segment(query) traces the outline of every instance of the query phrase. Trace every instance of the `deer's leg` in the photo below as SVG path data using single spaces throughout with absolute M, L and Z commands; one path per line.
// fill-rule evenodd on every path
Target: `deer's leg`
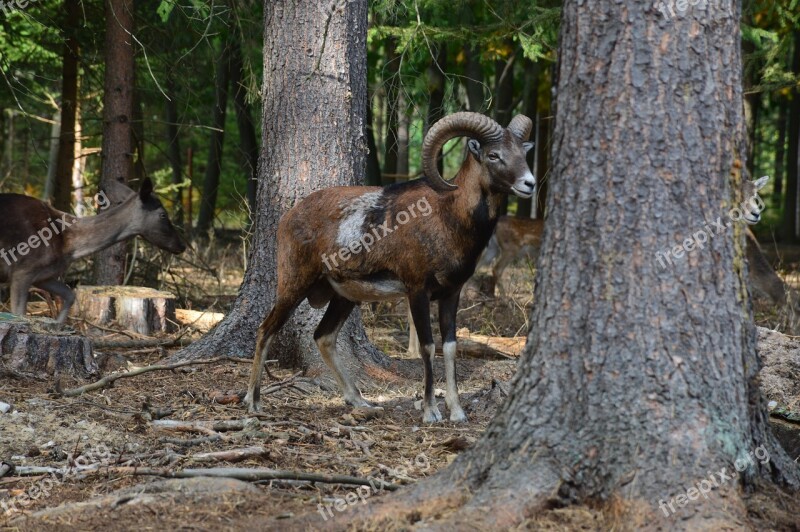
M 29 290 L 32 284 L 30 279 L 17 277 L 10 279 L 10 293 L 11 313 L 23 317 L 26 315 L 27 305 L 29 294 Z
M 500 296 L 504 297 L 506 293 L 500 279 L 506 268 L 515 258 L 515 254 L 511 252 L 511 250 L 500 248 L 500 254 L 492 269 L 494 280 Z
M 409 332 L 408 354 L 414 356 L 420 356 L 420 344 L 416 328 L 414 324 L 413 317 L 411 311 L 410 303 L 408 303 L 407 317 Z
M 62 282 L 54 279 L 35 283 L 34 286 L 47 291 L 54 295 L 58 296 L 62 301 L 62 308 L 57 317 L 57 322 L 61 324 L 64 323 L 75 300 L 75 295 L 71 288 Z
M 302 299 L 301 297 L 288 298 L 279 296 L 277 302 L 259 328 L 255 353 L 247 393 L 243 402 L 247 405 L 249 412 L 260 412 L 260 387 L 267 353 L 275 335 L 289 318 L 296 307 Z
M 423 421 L 429 423 L 437 422 L 442 420 L 434 395 L 433 380 L 432 359 L 435 354 L 435 345 L 433 339 L 430 318 L 430 298 L 423 290 L 409 295 L 409 302 L 413 319 L 419 338 L 424 368 L 424 382 Z
M 343 325 L 356 304 L 336 294 L 330 301 L 323 318 L 314 333 L 314 337 L 323 359 L 327 365 L 332 371 L 347 404 L 356 407 L 367 407 L 371 406 L 362 396 L 358 388 L 354 385 L 350 376 L 346 369 L 342 367 L 338 356 L 336 344 L 338 335 Z
M 456 422 L 463 422 L 467 420 L 459 401 L 455 363 L 457 347 L 456 336 L 456 317 L 460 293 L 460 288 L 452 294 L 439 302 L 439 323 L 442 336 L 446 381 L 446 390 L 445 401 L 450 412 L 450 420 Z

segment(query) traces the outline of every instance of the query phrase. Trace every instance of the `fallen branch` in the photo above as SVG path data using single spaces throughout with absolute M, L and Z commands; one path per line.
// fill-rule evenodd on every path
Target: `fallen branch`
M 127 372 L 108 375 L 93 383 L 76 388 L 59 392 L 66 397 L 72 397 L 79 396 L 85 393 L 105 388 L 120 379 L 133 377 L 154 371 L 171 371 L 185 366 L 211 364 L 226 361 L 234 360 L 234 357 L 218 357 L 212 359 L 185 361 L 167 365 L 156 365 L 148 366 Z
M 215 452 L 199 453 L 191 456 L 192 461 L 204 463 L 213 462 L 237 462 L 251 458 L 258 458 L 267 455 L 268 451 L 264 447 L 256 446 Z
M 266 469 L 227 468 L 189 469 L 176 471 L 128 467 L 113 467 L 106 470 L 110 473 L 127 474 L 139 476 L 157 476 L 167 478 L 192 478 L 199 477 L 230 478 L 244 481 L 255 482 L 269 480 L 291 480 L 338 484 L 372 486 L 380 490 L 394 491 L 400 489 L 398 485 L 386 483 L 381 479 L 362 478 L 343 475 L 333 475 Z
M 182 432 L 198 432 L 208 434 L 214 436 L 217 432 L 238 431 L 242 431 L 248 429 L 254 429 L 260 427 L 260 421 L 255 418 L 246 418 L 235 420 L 203 421 L 196 421 L 190 422 L 165 419 L 151 421 L 151 426 L 157 430 L 162 430 Z
M 203 444 L 216 442 L 222 440 L 222 435 L 218 434 L 214 434 L 210 436 L 189 439 L 171 438 L 165 437 L 159 439 L 159 442 L 188 447 Z

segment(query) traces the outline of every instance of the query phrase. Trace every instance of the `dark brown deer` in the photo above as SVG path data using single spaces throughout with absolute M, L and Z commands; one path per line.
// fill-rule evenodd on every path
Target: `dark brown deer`
M 114 189 L 112 196 L 123 200 L 94 217 L 78 218 L 57 210 L 37 199 L 19 194 L 0 194 L 0 209 L 6 221 L 0 226 L 0 282 L 10 283 L 12 313 L 22 316 L 26 311 L 29 290 L 33 285 L 62 299 L 62 308 L 57 318 L 58 323 L 64 322 L 75 299 L 73 291 L 60 280 L 71 262 L 138 235 L 160 248 L 178 254 L 187 248 L 170 221 L 165 209 L 154 195 L 152 182 L 147 178 L 137 193 L 120 183 L 112 182 L 105 187 Z

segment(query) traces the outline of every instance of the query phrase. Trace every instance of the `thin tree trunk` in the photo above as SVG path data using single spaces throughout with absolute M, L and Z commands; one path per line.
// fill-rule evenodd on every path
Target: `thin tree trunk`
M 251 215 L 251 220 L 254 220 L 257 204 L 256 196 L 257 192 L 257 178 L 259 145 L 252 116 L 251 106 L 247 98 L 247 89 L 243 83 L 245 73 L 240 42 L 234 42 L 232 46 L 231 65 L 231 86 L 234 93 L 234 100 L 240 143 L 240 150 L 244 153 L 245 169 L 247 177 L 246 186 L 246 194 L 248 205 Z
M 50 147 L 48 157 L 48 172 L 42 197 L 43 201 L 51 202 L 54 194 L 58 160 L 60 136 L 60 128 L 61 110 L 59 109 L 53 113 L 53 122 L 51 126 Z
M 81 8 L 78 0 L 64 0 L 65 17 L 64 28 L 65 37 L 62 55 L 62 88 L 59 144 L 53 195 L 53 205 L 56 209 L 71 213 L 72 189 L 72 170 L 74 165 L 75 147 L 75 129 L 78 104 L 78 70 L 79 48 L 77 33 L 80 22 Z
M 425 134 L 429 130 L 432 125 L 442 118 L 445 114 L 444 103 L 444 99 L 446 84 L 446 78 L 444 73 L 446 69 L 447 50 L 445 44 L 440 44 L 427 70 L 429 102 L 425 126 Z M 439 154 L 437 164 L 440 174 L 443 170 L 443 154 Z
M 217 62 L 215 82 L 215 101 L 213 111 L 212 125 L 213 129 L 210 136 L 210 144 L 196 231 L 198 235 L 207 236 L 215 218 L 215 214 L 221 169 L 229 85 L 231 74 L 230 43 L 226 41 Z
M 515 56 L 513 55 L 506 60 L 495 60 L 495 101 L 494 116 L 496 121 L 505 127 L 509 124 L 512 114 L 514 102 L 514 70 Z M 505 195 L 497 211 L 502 215 L 507 213 L 510 198 Z
M 545 219 L 549 182 L 551 143 L 552 133 L 554 128 L 553 119 L 555 107 L 551 97 L 554 80 L 555 64 L 548 69 L 552 73 L 548 76 L 543 68 L 540 74 L 540 83 L 544 84 L 544 89 L 540 91 L 541 97 L 538 108 L 539 114 L 537 138 L 536 170 L 537 186 L 536 198 L 537 204 L 536 215 L 537 219 Z
M 103 105 L 102 175 L 101 188 L 104 182 L 115 180 L 121 183 L 127 183 L 132 173 L 133 161 L 132 157 L 134 149 L 132 129 L 135 85 L 133 41 L 130 37 L 134 30 L 134 0 L 105 0 L 106 33 L 105 38 L 105 71 Z M 118 285 L 123 283 L 125 274 L 126 244 L 120 243 L 96 254 L 94 262 L 94 279 L 96 285 Z M 120 202 L 123 198 L 114 197 L 113 192 L 107 191 L 108 198 L 114 203 Z
M 144 164 L 145 153 L 143 103 L 141 99 L 141 94 L 139 90 L 134 90 L 133 122 L 132 126 L 133 140 L 135 157 L 133 167 L 133 178 L 140 184 L 146 177 L 146 170 Z
M 787 169 L 786 176 L 786 190 L 784 208 L 784 218 L 782 235 L 784 242 L 791 243 L 798 241 L 799 232 L 797 227 L 799 219 L 798 214 L 798 187 L 800 183 L 798 176 L 800 172 L 800 90 L 796 86 L 792 91 L 792 100 L 789 108 L 788 127 Z M 800 74 L 800 29 L 794 32 L 794 47 L 792 63 L 792 71 L 796 76 Z
M 175 82 L 174 77 L 171 73 L 167 73 L 166 81 L 167 93 L 169 98 L 165 100 L 165 109 L 167 144 L 167 155 L 172 172 L 172 184 L 178 187 L 183 183 L 182 160 L 180 142 L 180 132 L 178 122 L 179 118 L 175 93 Z M 178 227 L 184 227 L 183 193 L 182 188 L 176 188 L 174 199 L 174 205 L 173 222 Z
M 783 191 L 783 184 L 784 174 L 786 167 L 786 133 L 788 122 L 788 117 L 787 113 L 788 101 L 782 97 L 778 97 L 777 101 L 778 111 L 778 118 L 776 126 L 778 133 L 777 143 L 775 147 L 775 162 L 773 186 L 773 199 L 776 203 L 780 202 Z
M 708 9 L 693 9 L 667 23 L 649 4 L 600 0 L 565 3 L 562 16 L 552 183 L 548 200 L 548 223 L 539 257 L 532 327 L 508 397 L 480 439 L 443 472 L 362 511 L 372 521 L 354 526 L 361 529 L 410 517 L 430 530 L 502 530 L 526 527 L 541 510 L 580 504 L 603 505 L 620 529 L 677 530 L 747 529 L 743 492 L 771 482 L 800 489 L 800 472 L 768 429 L 766 402 L 758 386 L 759 360 L 743 255 L 744 228 L 739 222 L 667 262 L 658 260 L 713 219 L 728 221 L 728 209 L 742 201 L 740 189 L 746 152 L 742 96 L 739 3 L 714 3 L 714 27 L 708 29 Z M 708 487 L 701 498 L 696 487 L 703 478 Z
M 469 106 L 469 110 L 475 112 L 482 112 L 485 104 L 483 68 L 479 60 L 479 53 L 477 48 L 473 45 L 467 44 L 464 48 L 466 61 L 465 66 L 465 84 Z
M 380 163 L 378 157 L 373 126 L 373 117 L 371 101 L 368 97 L 366 113 L 366 134 L 369 152 L 367 156 L 367 170 L 366 185 L 375 186 L 380 186 L 382 182 L 382 177 Z
M 83 155 L 81 113 L 80 97 L 76 103 L 75 113 L 76 117 L 74 130 L 75 134 L 73 165 L 71 171 L 71 178 L 73 195 L 72 199 L 75 205 L 74 213 L 80 218 L 87 215 L 84 199 L 85 195 L 83 177 L 85 166 L 85 158 Z M 78 91 L 80 91 L 80 82 Z
M 397 171 L 398 176 L 406 176 L 399 179 L 408 180 L 410 172 L 409 134 L 410 120 L 405 92 L 401 89 L 398 94 L 398 112 L 399 118 L 397 140 Z
M 386 43 L 386 63 L 383 69 L 383 73 L 385 77 L 387 116 L 383 172 L 383 176 L 387 184 L 397 182 L 399 115 L 401 111 L 398 100 L 398 93 L 400 85 L 399 76 L 399 70 L 400 58 L 396 51 L 397 40 L 389 36 Z
M 365 119 L 367 90 L 366 53 L 367 0 L 348 1 L 341 10 L 335 10 L 328 19 L 320 16 L 317 1 L 276 2 L 264 0 L 264 55 L 265 73 L 262 92 L 263 104 L 262 142 L 258 186 L 259 206 L 247 271 L 237 299 L 226 319 L 204 338 L 176 355 L 180 359 L 219 355 L 251 356 L 255 346 L 256 330 L 274 302 L 277 277 L 277 247 L 275 236 L 280 217 L 300 199 L 314 191 L 330 186 L 363 184 L 366 159 Z M 270 349 L 285 366 L 298 366 L 329 376 L 313 340 L 313 332 L 322 317 L 322 311 L 312 309 L 305 301 L 283 328 Z M 361 315 L 357 308 L 345 325 L 339 337 L 339 349 L 346 364 L 359 371 L 365 363 L 385 363 L 386 359 L 368 340 L 361 324 Z
M 531 61 L 526 59 L 524 63 L 525 81 L 525 90 L 524 94 L 525 108 L 524 114 L 533 120 L 535 128 L 538 109 L 538 95 L 539 75 L 540 65 Z M 530 218 L 532 211 L 532 206 L 533 198 L 527 199 L 517 198 L 517 217 Z M 528 152 L 527 157 L 528 164 L 531 169 L 535 171 L 534 165 L 536 152 L 534 148 Z

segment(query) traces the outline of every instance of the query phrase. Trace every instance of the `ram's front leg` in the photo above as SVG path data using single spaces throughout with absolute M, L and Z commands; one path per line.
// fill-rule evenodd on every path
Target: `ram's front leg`
M 432 359 L 435 354 L 435 349 L 430 320 L 430 299 L 426 292 L 420 291 L 409 295 L 409 302 L 414 323 L 416 327 L 419 340 L 424 367 L 424 384 L 423 421 L 427 423 L 439 422 L 443 419 L 438 408 L 434 394 L 433 380 Z
M 455 358 L 457 349 L 456 334 L 456 317 L 460 293 L 460 287 L 454 293 L 439 301 L 439 321 L 442 337 L 446 379 L 446 391 L 445 400 L 450 413 L 450 420 L 456 422 L 463 422 L 467 420 L 459 401 L 455 363 Z

